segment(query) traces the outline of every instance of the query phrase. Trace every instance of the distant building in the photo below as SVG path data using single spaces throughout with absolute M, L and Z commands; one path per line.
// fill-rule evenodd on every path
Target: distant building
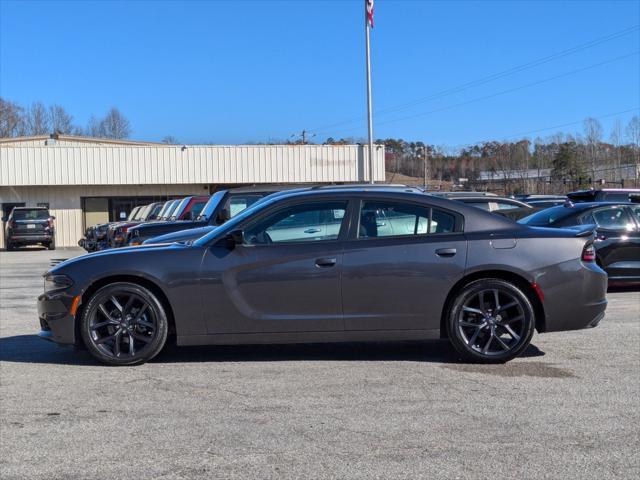
M 60 246 L 76 246 L 86 226 L 122 218 L 136 205 L 194 194 L 209 194 L 222 187 L 257 184 L 301 184 L 359 182 L 369 180 L 367 147 L 359 145 L 250 145 L 227 146 L 178 145 L 57 135 L 0 139 L 0 205 L 5 218 L 14 206 L 47 205 L 56 219 L 56 243 Z M 383 145 L 375 147 L 374 180 L 385 181 Z M 4 234 L 0 238 L 0 247 L 4 247 Z

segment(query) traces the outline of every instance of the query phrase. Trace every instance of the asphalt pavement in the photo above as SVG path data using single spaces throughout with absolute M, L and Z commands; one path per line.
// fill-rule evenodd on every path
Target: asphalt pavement
M 610 292 L 606 319 L 595 329 L 533 336 L 532 346 L 521 357 L 505 365 L 484 366 L 461 363 L 446 342 L 273 346 L 243 346 L 171 348 L 146 365 L 122 368 L 104 367 L 86 353 L 39 340 L 35 298 L 43 289 L 41 274 L 55 261 L 83 253 L 77 249 L 49 251 L 35 250 L 0 253 L 0 479 L 105 479 L 286 478 L 571 479 L 640 478 L 640 291 L 630 289 Z

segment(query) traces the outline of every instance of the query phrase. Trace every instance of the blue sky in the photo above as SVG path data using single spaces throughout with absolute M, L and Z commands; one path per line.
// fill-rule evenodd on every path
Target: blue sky
M 240 143 L 285 140 L 303 128 L 317 133 L 316 142 L 327 137 L 365 137 L 363 4 L 360 0 L 97 2 L 21 2 L 0 0 L 0 96 L 25 105 L 37 100 L 64 105 L 83 126 L 91 114 L 101 115 L 115 105 L 130 119 L 135 139 L 158 140 L 170 134 L 185 143 Z M 375 28 L 372 34 L 374 137 L 395 137 L 457 146 L 487 139 L 500 139 L 574 122 L 578 124 L 538 132 L 545 136 L 557 130 L 581 131 L 580 121 L 587 116 L 600 117 L 607 132 L 616 117 L 626 123 L 640 106 L 640 34 L 638 29 L 604 42 L 599 40 L 640 24 L 640 1 L 587 1 L 489 2 L 376 0 Z M 596 40 L 595 45 L 460 91 L 433 95 Z M 407 103 L 411 107 L 389 112 L 382 112 Z

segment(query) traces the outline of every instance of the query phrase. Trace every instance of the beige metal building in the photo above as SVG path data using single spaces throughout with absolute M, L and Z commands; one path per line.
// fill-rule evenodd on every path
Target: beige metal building
M 57 135 L 0 139 L 0 206 L 5 217 L 14 206 L 47 206 L 56 218 L 56 242 L 58 246 L 76 246 L 86 226 L 120 218 L 136 205 L 187 195 L 205 195 L 226 186 L 262 184 L 294 184 L 359 182 L 369 180 L 367 147 L 357 145 L 257 145 L 229 146 L 173 145 L 128 141 L 121 141 Z M 384 146 L 376 146 L 373 173 L 374 181 L 384 181 Z M 0 235 L 0 247 L 4 247 L 4 235 Z

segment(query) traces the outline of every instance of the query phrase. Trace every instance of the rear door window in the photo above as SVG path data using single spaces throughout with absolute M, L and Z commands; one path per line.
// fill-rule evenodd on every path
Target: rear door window
M 358 232 L 358 238 L 374 238 L 396 236 L 414 236 L 443 233 L 451 233 L 455 231 L 456 219 L 454 215 L 437 209 L 433 209 L 427 206 L 400 202 L 374 201 L 367 201 L 362 204 L 359 221 Z

